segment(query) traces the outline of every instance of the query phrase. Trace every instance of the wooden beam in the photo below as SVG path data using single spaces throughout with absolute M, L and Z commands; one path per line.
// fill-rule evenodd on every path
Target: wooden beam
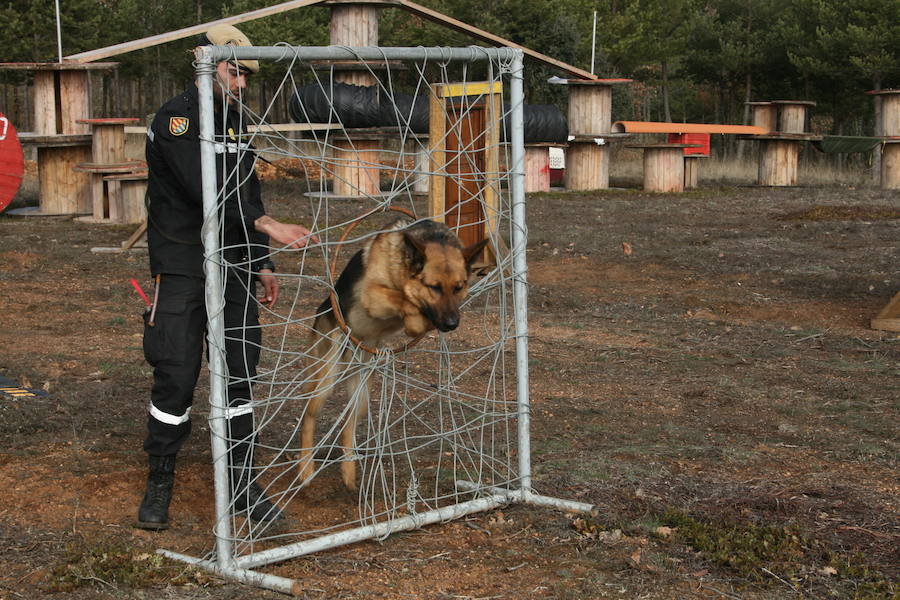
M 434 22 L 469 35 L 478 39 L 500 46 L 515 48 L 523 51 L 525 55 L 535 59 L 540 62 L 559 69 L 580 79 L 594 80 L 596 75 L 524 47 L 518 44 L 452 18 L 408 0 L 398 0 L 399 6 L 412 13 Z
M 137 50 L 146 48 L 188 37 L 200 35 L 214 25 L 227 24 L 233 25 L 288 11 L 293 9 L 315 5 L 323 2 L 326 0 L 291 0 L 280 4 L 209 22 L 174 31 L 156 35 L 141 39 L 67 56 L 66 59 L 80 63 L 87 63 Z
M 72 55 L 65 58 L 76 63 L 87 63 L 181 39 L 203 33 L 214 25 L 225 24 L 232 25 L 249 21 L 299 8 L 325 3 L 327 0 L 291 0 L 276 5 L 166 33 Z M 387 4 L 396 5 L 412 13 L 442 25 L 495 45 L 520 49 L 527 56 L 581 79 L 588 80 L 597 79 L 595 75 L 586 71 L 532 50 L 443 14 L 407 0 L 398 0 Z

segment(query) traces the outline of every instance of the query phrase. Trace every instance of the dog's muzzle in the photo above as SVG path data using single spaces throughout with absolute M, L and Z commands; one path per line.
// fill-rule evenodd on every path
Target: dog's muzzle
M 445 317 L 441 322 L 435 324 L 438 329 L 442 332 L 447 332 L 455 330 L 459 324 L 459 316 Z

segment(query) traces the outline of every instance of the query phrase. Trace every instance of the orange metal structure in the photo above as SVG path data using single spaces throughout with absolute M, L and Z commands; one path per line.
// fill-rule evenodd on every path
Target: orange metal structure
M 720 134 L 759 135 L 769 132 L 762 127 L 743 125 L 733 125 L 689 123 L 654 122 L 632 121 L 615 121 L 612 126 L 612 133 L 672 133 L 676 134 L 689 133 Z

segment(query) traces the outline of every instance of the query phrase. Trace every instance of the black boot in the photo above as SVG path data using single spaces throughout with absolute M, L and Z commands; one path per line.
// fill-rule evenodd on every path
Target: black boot
M 230 472 L 235 513 L 246 513 L 248 518 L 255 522 L 272 522 L 284 519 L 282 512 L 270 500 L 265 497 L 262 488 L 253 480 L 252 467 L 252 451 L 248 458 L 249 442 L 239 442 L 230 452 L 231 465 Z
M 175 455 L 169 456 L 149 456 L 149 473 L 145 495 L 139 509 L 137 526 L 144 529 L 163 530 L 168 528 L 168 509 L 171 499 L 171 494 L 174 481 L 175 461 Z

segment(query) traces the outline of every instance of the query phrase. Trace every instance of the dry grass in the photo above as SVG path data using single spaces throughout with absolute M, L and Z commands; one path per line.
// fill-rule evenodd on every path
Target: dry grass
M 869 168 L 851 167 L 837 169 L 827 163 L 819 153 L 810 152 L 801 158 L 799 166 L 798 181 L 801 186 L 833 185 L 851 187 L 864 187 L 878 184 L 874 172 Z M 743 159 L 731 158 L 722 159 L 712 156 L 702 162 L 700 173 L 700 185 L 751 185 L 756 182 L 758 165 L 756 149 L 752 149 Z M 624 148 L 613 150 L 610 166 L 610 178 L 613 185 L 640 187 L 642 179 L 642 157 L 640 151 Z

